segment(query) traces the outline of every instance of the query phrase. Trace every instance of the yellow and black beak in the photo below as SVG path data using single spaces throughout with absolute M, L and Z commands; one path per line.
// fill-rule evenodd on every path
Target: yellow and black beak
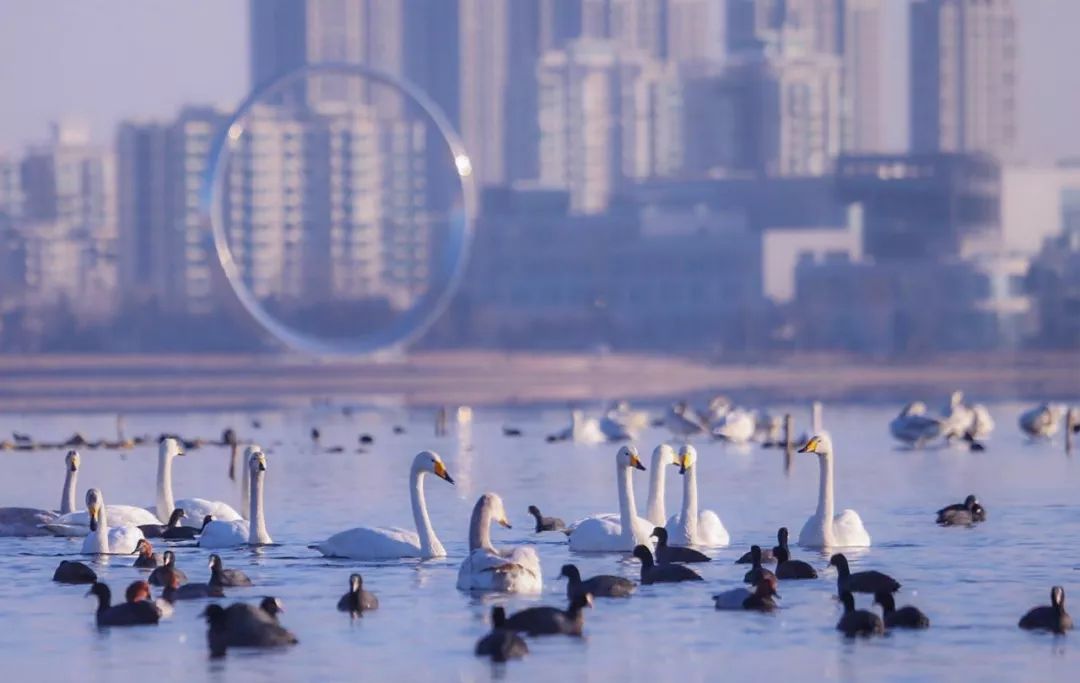
M 98 515 L 99 511 L 97 505 L 92 505 L 88 507 L 89 522 L 89 526 L 91 531 L 96 531 L 98 526 Z
M 434 474 L 439 477 L 452 484 L 454 484 L 454 480 L 449 474 L 444 464 L 440 461 L 436 461 L 433 468 Z
M 635 468 L 642 471 L 646 470 L 645 466 L 641 462 L 639 458 L 635 455 L 631 455 L 631 465 Z
M 512 527 L 508 520 L 504 517 L 500 519 L 499 518 L 498 522 L 501 526 L 508 529 L 512 529 Z
M 686 473 L 687 467 L 687 456 L 683 455 L 678 455 L 675 462 L 679 467 L 679 474 L 682 475 Z
M 798 450 L 799 453 L 818 453 L 817 449 L 820 442 L 820 438 L 815 436 L 810 439 L 803 447 Z

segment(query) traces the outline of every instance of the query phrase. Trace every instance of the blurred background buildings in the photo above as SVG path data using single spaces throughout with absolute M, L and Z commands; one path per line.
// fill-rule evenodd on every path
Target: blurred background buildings
M 465 281 L 449 312 L 421 343 L 444 347 L 643 350 L 724 355 L 818 349 L 895 356 L 938 350 L 1080 348 L 1080 162 L 1022 166 L 1016 157 L 1018 80 L 1016 0 L 909 0 L 909 150 L 899 153 L 883 146 L 882 45 L 884 0 L 251 0 L 249 7 L 250 87 L 306 64 L 328 61 L 362 63 L 407 79 L 428 94 L 463 136 L 481 192 L 474 247 Z M 95 145 L 76 123 L 55 123 L 46 142 L 0 156 L 0 349 L 243 349 L 265 340 L 230 301 L 205 238 L 198 198 L 210 148 L 228 113 L 192 103 L 170 120 L 119 122 L 112 145 Z M 224 204 L 234 253 L 250 288 L 282 315 L 296 314 L 329 334 L 341 315 L 378 316 L 406 309 L 422 294 L 436 266 L 440 225 L 447 203 L 432 172 L 433 143 L 393 92 L 353 92 L 359 84 L 328 75 L 286 88 L 255 113 L 230 169 Z

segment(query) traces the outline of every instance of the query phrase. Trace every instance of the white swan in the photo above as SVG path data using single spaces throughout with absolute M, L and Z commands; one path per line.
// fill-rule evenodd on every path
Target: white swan
M 683 478 L 683 502 L 681 512 L 670 519 L 666 525 L 669 544 L 675 546 L 727 546 L 730 542 L 730 536 L 717 514 L 710 510 L 698 511 L 698 503 L 696 469 L 697 452 L 693 446 L 687 444 L 682 447 L 674 464 L 678 464 Z
M 587 418 L 581 410 L 571 410 L 571 425 L 558 432 L 550 438 L 554 441 L 572 441 L 577 443 L 594 444 L 605 442 L 608 438 L 601 429 L 598 421 L 594 418 Z
M 138 526 L 125 526 L 109 527 L 108 511 L 104 504 L 104 498 L 100 489 L 92 488 L 86 494 L 87 513 L 89 517 L 89 534 L 84 538 L 81 553 L 94 555 L 109 554 L 129 555 L 134 553 L 139 540 L 145 538 Z
M 918 448 L 942 435 L 944 425 L 940 419 L 926 415 L 926 405 L 919 401 L 915 401 L 905 406 L 898 416 L 891 421 L 889 426 L 890 432 L 895 439 L 909 445 Z
M 753 413 L 740 409 L 732 409 L 727 412 L 713 424 L 711 431 L 713 436 L 735 444 L 745 444 L 753 438 L 756 430 L 756 421 Z
M 422 451 L 414 457 L 410 471 L 410 496 L 416 532 L 396 527 L 359 527 L 340 532 L 315 546 L 324 556 L 368 560 L 379 560 L 416 557 L 426 559 L 446 556 L 446 552 L 432 527 L 425 502 L 423 480 L 425 475 L 430 473 L 450 483 L 454 483 L 439 455 L 430 451 Z
M 964 394 L 960 391 L 953 391 L 948 403 L 942 413 L 942 435 L 949 441 L 962 437 L 971 429 L 974 417 L 973 411 L 963 403 Z
M 860 517 L 854 510 L 846 509 L 834 518 L 833 452 L 831 438 L 826 434 L 820 434 L 812 437 L 799 451 L 818 455 L 820 468 L 819 479 L 819 498 L 816 512 L 805 523 L 799 535 L 799 544 L 805 547 L 818 548 L 845 547 L 870 547 L 871 539 L 864 527 Z
M 1021 430 L 1032 439 L 1042 438 L 1047 440 L 1058 432 L 1064 411 L 1063 406 L 1045 403 L 1021 414 L 1018 421 Z
M 257 451 L 252 453 L 248 461 L 248 474 L 250 478 L 251 496 L 249 520 L 241 519 L 230 521 L 212 520 L 204 526 L 200 535 L 198 545 L 205 548 L 221 548 L 245 545 L 255 546 L 272 544 L 273 540 L 267 532 L 264 513 L 264 482 L 267 466 L 266 456 L 263 452 Z
M 646 518 L 655 526 L 663 526 L 667 521 L 665 497 L 666 493 L 666 466 L 675 464 L 675 452 L 671 446 L 665 443 L 656 447 L 653 452 L 651 461 L 650 482 Z
M 216 521 L 229 522 L 238 521 L 244 518 L 236 510 L 224 502 L 195 498 L 186 498 L 174 500 L 172 484 L 172 470 L 173 458 L 184 455 L 178 439 L 170 437 L 162 440 L 159 444 L 155 511 L 158 517 L 167 520 L 175 508 L 182 508 L 186 514 L 181 524 L 200 529 L 206 516 L 212 516 Z M 245 462 L 248 462 L 253 449 L 249 448 L 245 453 Z
M 520 546 L 508 551 L 499 551 L 492 546 L 490 532 L 491 522 L 497 522 L 502 526 L 510 528 L 501 497 L 493 493 L 484 493 L 477 502 L 471 515 L 469 538 L 469 555 L 460 566 L 457 582 L 457 589 L 467 591 L 483 591 L 517 593 L 540 593 L 542 589 L 542 578 L 539 557 L 532 546 Z
M 982 404 L 974 404 L 971 406 L 972 420 L 970 427 L 971 436 L 975 439 L 983 439 L 989 436 L 995 428 L 995 423 L 986 406 Z
M 41 509 L 17 507 L 0 508 L 0 537 L 21 537 L 53 535 L 48 526 L 54 523 L 59 516 L 57 512 Z M 75 487 L 80 459 L 79 452 L 72 450 L 65 455 L 65 478 L 62 494 L 59 514 L 66 514 L 75 510 Z
M 683 400 L 670 406 L 664 417 L 664 424 L 674 436 L 688 439 L 692 436 L 709 432 L 706 421 L 699 415 Z
M 75 492 L 77 485 L 78 472 L 81 467 L 81 455 L 73 449 L 65 457 L 66 473 L 61 502 L 61 515 L 42 525 L 50 534 L 58 536 L 85 537 L 90 531 L 90 516 L 87 510 L 75 510 Z M 142 525 L 163 524 L 155 515 L 144 508 L 126 505 L 108 505 L 106 509 L 111 522 L 119 527 L 137 527 Z
M 600 552 L 631 552 L 636 545 L 645 545 L 651 547 L 650 535 L 654 527 L 648 520 L 637 516 L 632 485 L 632 469 L 646 470 L 639 459 L 636 447 L 631 445 L 621 447 L 616 454 L 616 478 L 619 500 L 619 515 L 606 514 L 591 516 L 575 524 L 569 536 L 569 543 L 571 551 Z

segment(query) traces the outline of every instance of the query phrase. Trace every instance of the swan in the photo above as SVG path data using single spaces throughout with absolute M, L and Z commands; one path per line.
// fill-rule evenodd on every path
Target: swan
M 510 528 L 501 497 L 493 493 L 485 493 L 479 498 L 472 512 L 469 536 L 469 555 L 460 566 L 457 582 L 457 589 L 465 591 L 488 591 L 512 593 L 540 593 L 542 589 L 542 578 L 539 557 L 532 546 L 520 546 L 508 551 L 499 551 L 492 546 L 490 535 L 490 524 L 495 521 L 505 528 Z
M 267 465 L 266 455 L 259 450 L 251 454 L 248 463 L 251 491 L 250 520 L 240 519 L 232 521 L 211 520 L 205 524 L 199 538 L 198 547 L 219 548 L 247 545 L 255 546 L 272 544 L 273 540 L 267 532 L 264 514 L 264 482 Z
M 916 448 L 922 447 L 926 442 L 931 441 L 942 435 L 944 425 L 941 419 L 926 415 L 926 405 L 919 401 L 915 401 L 907 405 L 889 424 L 890 432 L 895 439 Z
M 697 451 L 691 444 L 682 446 L 674 464 L 678 464 L 683 478 L 683 505 L 680 513 L 668 520 L 666 527 L 669 543 L 674 546 L 698 545 L 703 546 L 727 546 L 730 542 L 730 536 L 716 513 L 710 510 L 698 511 L 698 490 L 696 472 Z
M 569 543 L 571 551 L 600 552 L 630 552 L 638 545 L 651 545 L 649 538 L 654 526 L 646 519 L 638 517 L 632 487 L 632 469 L 645 470 L 639 459 L 636 447 L 629 445 L 620 447 L 616 455 L 616 474 L 620 510 L 618 515 L 608 514 L 590 516 L 574 525 L 569 537 Z
M 741 409 L 734 409 L 729 411 L 713 424 L 711 431 L 713 436 L 728 442 L 738 444 L 745 444 L 753 438 L 757 427 L 756 420 L 753 414 Z
M 955 438 L 962 438 L 971 429 L 974 418 L 974 412 L 963 403 L 964 394 L 960 391 L 953 391 L 949 401 L 942 413 L 942 433 L 945 438 L 950 441 Z
M 601 429 L 598 421 L 594 418 L 586 418 L 581 410 L 572 410 L 571 415 L 571 425 L 550 437 L 550 441 L 572 441 L 577 443 L 594 444 L 605 442 L 608 438 Z
M 81 457 L 77 450 L 70 450 L 65 457 L 65 480 L 62 492 L 60 515 L 41 525 L 51 535 L 74 537 L 85 537 L 90 531 L 90 518 L 87 510 L 75 510 L 75 493 L 77 486 L 78 471 L 81 467 Z M 142 508 L 128 505 L 108 505 L 107 510 L 110 521 L 118 526 L 136 526 L 162 523 L 154 514 Z
M 221 522 L 231 522 L 243 519 L 232 507 L 222 501 L 212 501 L 199 498 L 185 498 L 174 501 L 172 482 L 172 464 L 175 457 L 185 455 L 178 440 L 172 437 L 160 440 L 159 447 L 155 511 L 160 519 L 168 519 L 174 509 L 179 508 L 186 512 L 182 525 L 197 528 L 201 527 L 203 519 L 208 515 Z M 252 453 L 262 451 L 256 446 L 249 446 L 245 452 L 245 462 L 249 461 Z M 245 485 L 249 477 L 244 477 Z M 247 486 L 243 485 L 244 490 L 247 491 Z M 245 501 L 245 507 L 249 504 Z
M 983 439 L 989 436 L 994 429 L 996 425 L 986 406 L 982 404 L 974 404 L 971 406 L 972 416 L 972 420 L 969 431 L 974 439 Z
M 53 511 L 33 508 L 13 507 L 0 508 L 0 537 L 21 537 L 53 535 L 47 527 L 56 521 L 58 514 Z M 80 457 L 77 451 L 71 450 L 65 455 L 65 479 L 62 493 L 59 515 L 71 513 L 75 508 L 75 488 Z
M 675 450 L 669 445 L 663 442 L 653 450 L 651 464 L 650 481 L 646 517 L 654 526 L 663 526 L 667 520 L 665 499 L 666 475 L 666 466 L 675 464 Z
M 410 471 L 410 496 L 416 532 L 396 527 L 359 527 L 340 532 L 315 546 L 324 556 L 368 560 L 379 560 L 415 557 L 426 559 L 445 557 L 447 553 L 432 528 L 425 500 L 423 483 L 424 475 L 430 473 L 450 483 L 454 483 L 439 455 L 431 451 L 422 451 L 414 457 Z
M 817 548 L 840 547 L 870 547 L 871 540 L 857 512 L 847 509 L 834 517 L 833 451 L 831 439 L 827 434 L 820 434 L 812 437 L 799 451 L 818 455 L 820 468 L 819 481 L 819 498 L 816 512 L 805 523 L 800 533 L 799 544 L 805 547 Z
M 692 436 L 709 432 L 705 420 L 699 415 L 683 400 L 670 406 L 664 418 L 664 425 L 671 431 L 674 436 L 688 439 Z
M 1063 412 L 1061 406 L 1045 403 L 1037 407 L 1024 412 L 1019 416 L 1019 425 L 1022 431 L 1033 439 L 1043 438 L 1048 439 L 1057 433 Z
M 632 432 L 641 432 L 650 426 L 649 412 L 641 410 L 634 410 L 627 401 L 622 400 L 612 403 L 605 415 L 623 425 Z
M 133 555 L 140 541 L 144 538 L 142 532 L 135 526 L 124 526 L 110 527 L 108 521 L 108 511 L 104 504 L 104 498 L 100 489 L 92 488 L 86 493 L 86 505 L 89 518 L 89 534 L 84 538 L 81 553 L 93 555 L 112 554 Z

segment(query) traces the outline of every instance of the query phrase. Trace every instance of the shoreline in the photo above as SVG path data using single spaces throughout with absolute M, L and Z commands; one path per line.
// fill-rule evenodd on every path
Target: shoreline
M 941 354 L 920 363 L 897 361 L 875 363 L 864 358 L 816 354 L 786 356 L 769 363 L 707 363 L 692 359 L 631 354 L 505 353 L 482 351 L 422 352 L 384 360 L 318 359 L 286 355 L 0 355 L 0 412 L 118 412 L 284 408 L 309 406 L 316 402 L 391 404 L 412 407 L 451 405 L 504 406 L 588 402 L 621 398 L 644 403 L 724 393 L 741 402 L 824 400 L 882 402 L 942 396 L 959 387 L 974 400 L 1054 400 L 1080 397 L 1080 352 L 1002 354 Z

